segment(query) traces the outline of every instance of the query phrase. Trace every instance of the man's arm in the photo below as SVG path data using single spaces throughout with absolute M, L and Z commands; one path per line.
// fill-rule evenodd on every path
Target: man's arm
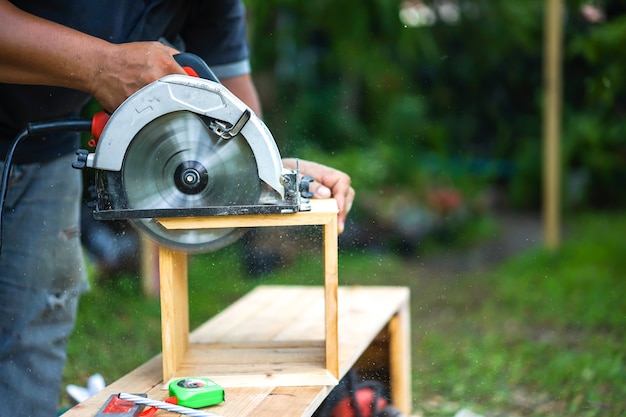
M 86 92 L 94 96 L 106 110 L 113 111 L 130 95 L 147 84 L 165 75 L 175 73 L 185 74 L 183 70 L 172 57 L 177 51 L 158 42 L 142 42 L 117 45 L 27 13 L 16 7 L 7 0 L 0 0 L 0 82 L 9 83 L 44 85 L 66 87 Z
M 225 87 L 242 101 L 255 112 L 258 117 L 262 117 L 262 109 L 256 88 L 250 74 L 245 74 L 243 75 L 221 79 L 220 81 Z

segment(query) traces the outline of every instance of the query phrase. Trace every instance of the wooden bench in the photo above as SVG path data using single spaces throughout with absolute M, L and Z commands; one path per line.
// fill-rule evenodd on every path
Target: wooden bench
M 202 376 L 210 377 L 225 388 L 226 402 L 206 410 L 227 417 L 311 416 L 334 386 L 334 379 L 320 372 L 324 362 L 324 287 L 288 286 L 260 286 L 191 333 L 190 339 L 196 347 L 181 371 L 185 376 L 201 376 L 197 372 L 200 367 Z M 394 405 L 406 415 L 411 411 L 411 375 L 409 323 L 409 290 L 403 287 L 381 287 L 351 286 L 338 288 L 339 319 L 338 324 L 340 377 L 356 365 L 367 370 L 370 366 L 388 368 L 390 391 Z M 168 396 L 162 379 L 162 357 L 159 355 L 109 386 L 103 391 L 65 413 L 64 417 L 92 416 L 111 394 L 122 392 L 147 393 L 150 398 L 163 399 Z M 162 416 L 177 415 L 161 411 Z
M 163 349 L 160 355 L 114 383 L 101 393 L 68 411 L 64 416 L 93 415 L 111 393 L 125 392 L 147 393 L 150 398 L 161 399 L 167 396 L 166 383 L 174 377 L 193 376 L 207 376 L 225 388 L 227 400 L 224 404 L 215 407 L 210 411 L 225 416 L 310 416 L 341 378 L 355 365 L 365 369 L 381 367 L 386 369 L 393 404 L 402 412 L 409 413 L 411 404 L 410 374 L 409 289 L 398 287 L 338 287 L 337 268 L 337 207 L 334 200 L 312 200 L 312 211 L 291 214 L 231 216 L 227 217 L 158 219 L 164 227 L 176 229 L 305 225 L 323 225 L 324 285 L 315 287 L 291 286 L 259 287 L 190 334 L 188 319 L 187 258 L 185 253 L 159 247 L 159 261 Z

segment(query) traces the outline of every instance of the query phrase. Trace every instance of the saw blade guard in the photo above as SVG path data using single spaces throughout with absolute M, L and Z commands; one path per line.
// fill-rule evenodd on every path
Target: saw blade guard
M 187 76 L 171 75 L 148 85 L 125 101 L 113 114 L 102 132 L 95 153 L 87 160 L 87 165 L 96 169 L 99 205 L 102 210 L 112 209 L 122 211 L 184 210 L 205 207 L 239 207 L 258 204 L 260 200 L 282 199 L 285 195 L 282 162 L 274 140 L 266 126 L 250 109 L 219 83 Z M 167 230 L 152 216 L 138 218 L 129 217 L 131 222 L 141 231 L 161 245 L 192 253 L 212 251 L 232 243 L 245 233 L 245 229 Z
M 169 75 L 146 86 L 128 98 L 113 114 L 103 130 L 93 157 L 87 161 L 87 167 L 110 171 L 120 171 L 129 146 L 143 128 L 154 120 L 164 115 L 181 111 L 186 111 L 203 116 L 214 122 L 213 130 L 227 137 L 241 134 L 250 147 L 257 163 L 257 173 L 259 178 L 283 197 L 284 189 L 281 183 L 282 164 L 279 151 L 273 138 L 263 121 L 240 100 L 223 86 L 217 82 L 184 75 Z

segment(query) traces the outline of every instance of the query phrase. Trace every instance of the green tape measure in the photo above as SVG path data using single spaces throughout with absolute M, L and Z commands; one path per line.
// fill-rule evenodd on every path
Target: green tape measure
M 200 408 L 218 404 L 224 401 L 225 397 L 223 388 L 208 378 L 200 377 L 187 377 L 174 380 L 169 384 L 169 395 L 177 398 L 179 405 L 191 408 Z

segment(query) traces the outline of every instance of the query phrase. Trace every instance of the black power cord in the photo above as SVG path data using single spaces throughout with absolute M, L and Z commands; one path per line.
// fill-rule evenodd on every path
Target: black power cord
M 0 254 L 2 249 L 2 229 L 4 206 L 8 190 L 8 185 L 14 154 L 17 147 L 22 141 L 31 136 L 69 132 L 91 131 L 92 119 L 69 119 L 64 120 L 45 122 L 29 123 L 26 129 L 19 133 L 13 141 L 5 157 L 1 183 L 0 184 Z

